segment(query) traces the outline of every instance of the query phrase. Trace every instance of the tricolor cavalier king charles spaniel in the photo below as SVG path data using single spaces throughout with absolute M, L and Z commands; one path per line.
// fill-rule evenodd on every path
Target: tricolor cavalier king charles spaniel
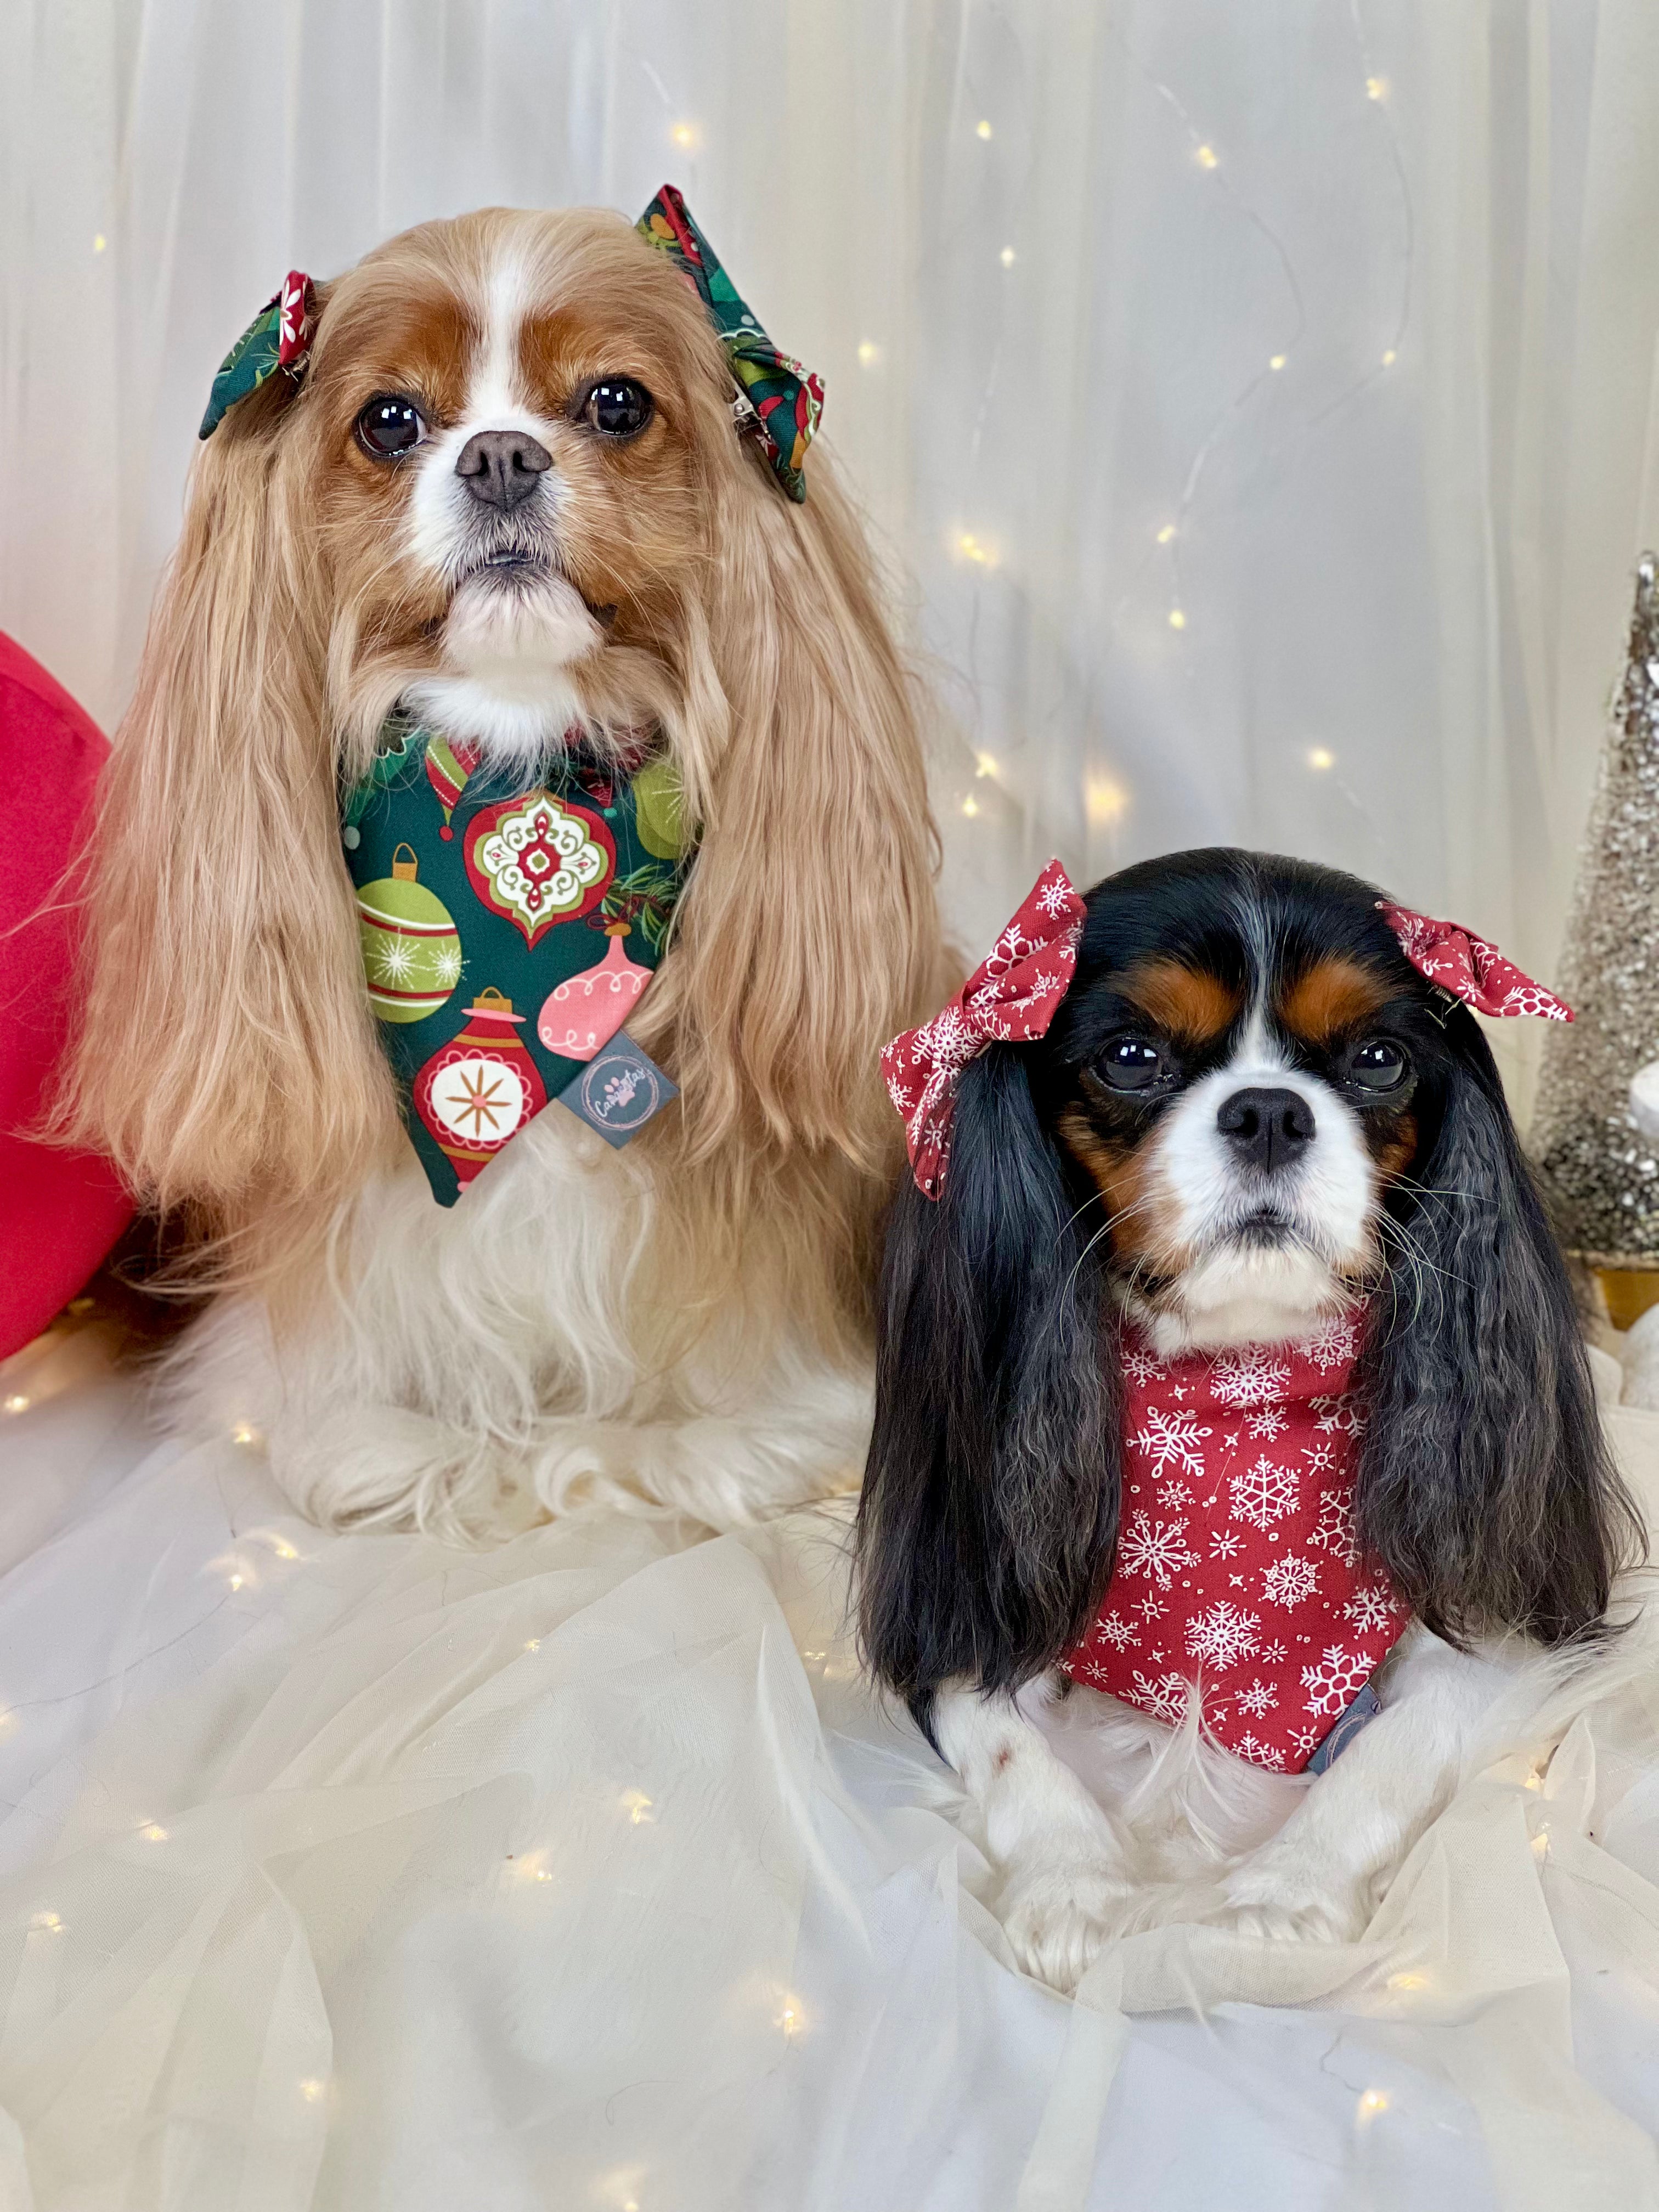
M 1602 1440 L 1569 1279 L 1512 1126 L 1490 1051 L 1468 1008 L 1413 964 L 1375 890 L 1321 866 L 1218 849 L 1139 864 L 1096 887 L 1063 949 L 1076 971 L 1042 1035 L 995 1024 L 985 1048 L 957 1054 L 943 1172 L 904 1184 L 890 1221 L 879 1325 L 877 1421 L 859 1522 L 861 1644 L 877 1679 L 902 1697 L 979 1808 L 1015 1954 L 1039 1978 L 1072 1987 L 1106 1936 L 1134 1922 L 1133 1833 L 1121 1832 L 1015 1700 L 1039 1681 L 1103 1681 L 1183 1735 L 1225 1797 L 1231 1744 L 1258 1765 L 1294 1771 L 1311 1759 L 1376 1659 L 1380 1711 L 1317 1776 L 1279 1832 L 1227 1870 L 1213 1909 L 1249 1931 L 1355 1937 L 1401 1857 L 1447 1796 L 1494 1682 L 1494 1645 L 1568 1647 L 1602 1629 L 1614 1573 L 1639 1548 L 1638 1524 Z M 1504 1011 L 1565 1009 L 1519 977 Z
M 224 1293 L 188 1337 L 173 1373 L 180 1420 L 258 1433 L 287 1491 L 319 1518 L 489 1532 L 596 1497 L 727 1524 L 857 1481 L 869 1429 L 870 1281 L 898 1145 L 874 1069 L 881 1041 L 945 989 L 918 711 L 855 514 L 817 447 L 804 505 L 780 491 L 705 306 L 672 262 L 615 214 L 493 210 L 418 227 L 304 293 L 315 319 L 302 378 L 281 370 L 239 398 L 205 442 L 108 777 L 89 899 L 90 1005 L 64 1127 L 111 1154 L 151 1205 L 187 1218 Z M 507 781 L 578 745 L 601 765 L 647 736 L 671 764 L 697 850 L 659 968 L 629 1029 L 678 1085 L 680 1097 L 619 1152 L 556 1104 L 538 1115 L 450 1210 L 434 1204 L 407 1138 L 367 994 L 339 813 L 394 705 Z

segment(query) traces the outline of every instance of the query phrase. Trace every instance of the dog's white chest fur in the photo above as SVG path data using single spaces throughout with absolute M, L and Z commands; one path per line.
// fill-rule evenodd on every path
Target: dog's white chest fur
M 661 1218 L 643 1147 L 617 1152 L 555 1103 L 521 1133 L 449 1209 L 436 1204 L 416 1159 L 370 1187 L 337 1226 L 337 1270 L 315 1283 L 316 1308 L 277 1345 L 262 1304 L 227 1300 L 193 1334 L 175 1368 L 175 1390 L 194 1423 L 252 1426 L 268 1441 L 286 1485 L 308 1509 L 335 1517 L 459 1518 L 500 1529 L 601 1499 L 635 1510 L 671 1507 L 715 1525 L 737 1524 L 856 1481 L 868 1437 L 869 1383 L 859 1369 L 837 1370 L 783 1321 L 767 1291 L 780 1254 L 761 1248 L 726 1290 L 697 1279 L 696 1262 Z

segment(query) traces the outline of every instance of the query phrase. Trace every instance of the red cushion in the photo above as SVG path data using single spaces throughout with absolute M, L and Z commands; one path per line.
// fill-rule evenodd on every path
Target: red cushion
M 7 762 L 8 800 L 0 816 L 0 1358 L 36 1335 L 92 1274 L 132 1217 L 132 1203 L 106 1161 L 38 1144 L 27 1136 L 48 1103 L 53 1076 L 72 1031 L 75 916 L 64 910 L 60 888 L 66 860 L 78 849 L 107 744 L 96 726 L 63 689 L 15 643 L 0 634 L 0 756 Z

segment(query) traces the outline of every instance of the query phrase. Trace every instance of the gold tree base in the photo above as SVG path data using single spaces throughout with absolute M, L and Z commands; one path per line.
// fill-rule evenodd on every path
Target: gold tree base
M 1659 1304 L 1659 1264 L 1607 1263 L 1594 1255 L 1583 1255 L 1599 1286 L 1609 1322 L 1617 1331 L 1625 1332 L 1650 1308 Z

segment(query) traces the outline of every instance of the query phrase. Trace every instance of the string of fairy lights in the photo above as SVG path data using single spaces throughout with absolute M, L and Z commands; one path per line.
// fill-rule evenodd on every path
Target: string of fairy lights
M 1235 212 L 1267 241 L 1283 274 L 1291 313 L 1289 326 L 1277 346 L 1229 397 L 1195 447 L 1169 513 L 1152 530 L 1151 554 L 1162 558 L 1166 630 L 1188 648 L 1197 644 L 1184 590 L 1182 554 L 1204 473 L 1214 453 L 1265 385 L 1289 369 L 1308 330 L 1304 295 L 1291 253 L 1266 219 L 1237 187 L 1223 150 L 1204 132 L 1176 94 L 1120 38 L 1126 58 L 1176 119 L 1193 166 L 1227 197 Z M 1400 294 L 1391 326 L 1370 367 L 1364 368 L 1307 421 L 1311 430 L 1397 367 L 1410 319 L 1414 222 L 1412 195 L 1390 109 L 1392 86 L 1375 65 L 1357 0 L 1349 6 L 1360 93 L 1382 125 L 1383 143 L 1397 187 L 1404 236 Z M 1081 771 L 1081 810 L 1088 831 L 1115 834 L 1131 811 L 1133 795 L 1120 769 L 1090 763 Z M 947 551 L 957 563 L 986 579 L 1006 564 L 1006 548 L 990 527 L 956 526 L 947 532 Z M 975 756 L 974 780 L 953 801 L 961 815 L 973 820 L 986 811 L 979 786 L 988 780 L 1002 798 L 1017 805 L 1024 804 L 994 752 L 980 749 Z M 1322 777 L 1338 769 L 1338 756 L 1329 744 L 1307 745 L 1302 758 L 1308 773 Z M 972 138 L 986 147 L 997 141 L 998 125 L 992 116 L 981 116 L 969 126 Z M 861 366 L 878 364 L 883 350 L 876 339 L 865 339 L 856 349 Z M 1002 268 L 1012 269 L 1018 259 L 1018 247 L 1009 243 L 995 249 Z M 1120 618 L 1128 611 L 1133 592 L 1115 611 Z

